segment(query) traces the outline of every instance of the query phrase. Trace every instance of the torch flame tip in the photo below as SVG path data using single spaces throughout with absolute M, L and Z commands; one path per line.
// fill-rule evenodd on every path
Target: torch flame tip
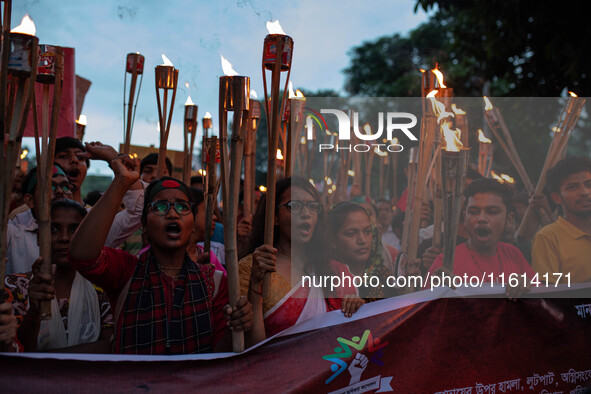
M 276 21 L 270 21 L 266 22 L 266 26 L 269 33 L 270 34 L 277 34 L 286 35 L 286 34 L 283 30 L 278 20 L 274 20 Z
M 78 123 L 82 125 L 86 125 L 87 123 L 87 116 L 82 114 L 79 116 Z
M 212 117 L 211 113 L 210 112 L 206 112 L 205 117 L 204 115 L 204 119 L 211 119 Z
M 161 65 L 166 66 L 168 66 L 173 67 L 173 64 L 168 57 L 164 54 L 162 54 L 163 64 Z
M 460 139 L 460 135 L 461 131 L 459 129 L 453 130 L 449 127 L 449 123 L 445 122 L 441 127 L 445 141 L 445 150 L 449 152 L 458 152 L 464 147 Z
M 191 96 L 189 95 L 185 103 L 185 106 L 195 105 L 192 101 Z
M 221 57 L 222 68 L 225 76 L 235 76 L 239 74 L 233 69 L 233 68 L 231 63 L 222 55 L 220 55 Z
M 492 141 L 486 137 L 481 129 L 478 129 L 478 138 L 479 142 L 484 143 L 492 143 Z
M 251 90 L 250 93 L 250 98 L 252 99 L 256 99 L 254 100 L 258 99 L 258 96 L 255 90 Z
M 36 27 L 33 21 L 27 13 L 22 19 L 21 24 L 17 26 L 13 29 L 12 28 L 11 33 L 18 33 L 30 35 L 34 36 L 36 33 Z
M 431 70 L 435 75 L 438 81 L 439 87 L 442 88 L 446 88 L 446 86 L 444 83 L 444 79 L 443 75 L 439 69 L 438 70 L 438 65 L 436 65 L 436 68 L 432 70 Z
M 457 107 L 455 103 L 454 102 L 451 106 L 453 111 L 456 115 L 464 115 L 467 113 L 461 109 Z
M 493 106 L 491 102 L 487 97 L 488 96 L 483 96 L 483 99 L 485 103 L 485 109 L 486 111 L 494 109 L 493 108 Z
M 569 91 L 568 94 L 572 97 L 578 97 L 577 94 L 573 93 L 575 92 Z

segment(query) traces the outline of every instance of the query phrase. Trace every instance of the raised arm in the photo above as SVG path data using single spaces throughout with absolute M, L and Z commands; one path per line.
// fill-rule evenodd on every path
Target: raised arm
M 115 177 L 106 191 L 93 208 L 89 212 L 81 224 L 70 242 L 69 250 L 71 258 L 82 260 L 92 260 L 98 257 L 105 242 L 114 218 L 118 211 L 122 198 L 127 191 L 139 178 L 139 161 L 131 159 L 128 155 L 121 155 L 114 158 L 110 161 L 110 165 L 115 173 Z

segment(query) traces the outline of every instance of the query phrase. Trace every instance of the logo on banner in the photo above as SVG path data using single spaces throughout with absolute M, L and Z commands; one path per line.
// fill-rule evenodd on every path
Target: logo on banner
M 386 377 L 379 375 L 369 378 L 362 379 L 362 375 L 370 363 L 381 367 L 385 365 L 381 359 L 383 355 L 383 350 L 389 343 L 388 341 L 382 342 L 380 338 L 373 338 L 370 330 L 365 330 L 362 336 L 354 336 L 349 340 L 341 337 L 337 338 L 338 345 L 334 350 L 335 353 L 323 356 L 323 359 L 331 362 L 330 370 L 334 373 L 325 381 L 325 385 L 330 383 L 346 371 L 348 372 L 349 380 L 348 386 L 332 392 L 329 394 L 361 393 L 376 390 L 376 392 L 384 392 L 393 391 L 390 385 L 393 378 L 392 376 Z M 348 364 L 346 360 L 351 360 Z
M 384 153 L 391 153 L 400 152 L 404 149 L 402 145 L 393 142 L 399 140 L 393 135 L 403 133 L 410 141 L 418 141 L 417 137 L 410 130 L 417 125 L 417 117 L 411 113 L 403 112 L 378 112 L 377 131 L 373 132 L 368 128 L 359 129 L 359 112 L 351 111 L 351 119 L 347 112 L 335 109 L 320 109 L 319 112 L 308 107 L 304 107 L 307 112 L 305 127 L 307 141 L 316 140 L 316 135 L 330 134 L 324 114 L 335 115 L 338 126 L 338 143 L 319 143 L 318 148 L 319 152 L 332 150 L 337 152 L 345 150 L 363 153 L 378 150 Z M 348 144 L 352 138 L 363 142 L 362 143 Z

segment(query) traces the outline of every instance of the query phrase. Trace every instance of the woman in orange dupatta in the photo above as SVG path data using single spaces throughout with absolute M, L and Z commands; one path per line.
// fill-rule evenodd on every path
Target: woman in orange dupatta
M 330 293 L 330 289 L 306 285 L 302 285 L 302 276 L 319 277 L 334 275 L 352 276 L 346 265 L 328 259 L 325 237 L 324 212 L 318 192 L 310 183 L 300 178 L 294 177 L 277 181 L 276 194 L 274 247 L 263 245 L 265 214 L 265 201 L 261 199 L 254 217 L 252 234 L 249 244 L 250 253 L 239 262 L 241 292 L 249 298 L 254 305 L 263 307 L 253 307 L 255 325 L 264 323 L 266 336 L 269 337 L 294 325 L 326 312 L 341 309 L 346 316 L 351 316 L 363 303 L 354 287 L 340 287 Z M 262 280 L 266 272 L 270 273 L 271 287 L 270 296 L 263 300 L 262 295 Z

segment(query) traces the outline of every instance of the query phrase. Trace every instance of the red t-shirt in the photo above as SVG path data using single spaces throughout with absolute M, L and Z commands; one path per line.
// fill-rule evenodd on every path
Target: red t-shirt
M 466 274 L 469 276 L 477 276 L 480 278 L 485 274 L 484 282 L 490 283 L 490 274 L 493 273 L 494 282 L 499 282 L 499 274 L 505 273 L 505 283 L 508 284 L 508 275 L 513 273 L 520 274 L 526 273 L 529 278 L 533 278 L 535 273 L 518 248 L 508 243 L 500 242 L 497 245 L 497 253 L 492 256 L 483 256 L 469 249 L 466 243 L 462 243 L 456 247 L 455 251 L 453 271 L 454 275 L 462 276 Z M 443 265 L 443 254 L 440 254 L 434 261 L 429 271 L 431 274 Z

